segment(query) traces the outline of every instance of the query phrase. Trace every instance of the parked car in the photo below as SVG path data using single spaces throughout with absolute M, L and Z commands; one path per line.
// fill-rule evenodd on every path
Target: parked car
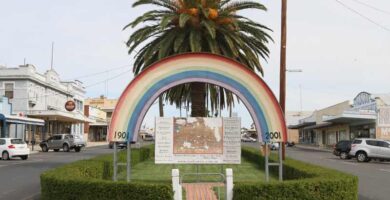
M 248 136 L 243 136 L 242 138 L 241 136 L 241 141 L 244 142 L 256 142 L 256 139 Z
M 127 148 L 127 142 L 125 141 L 119 141 L 121 142 L 116 142 L 117 144 L 117 148 Z M 114 143 L 115 142 L 111 141 L 109 143 L 109 148 L 112 149 L 114 148 Z M 135 142 L 133 141 L 131 141 L 131 144 L 135 144 Z
M 12 138 L 0 138 L 0 151 L 2 156 L 2 160 L 8 160 L 12 158 L 19 157 L 23 160 L 27 160 L 29 156 L 30 152 L 30 151 L 27 145 L 22 139 Z
M 85 147 L 85 144 L 81 143 L 75 143 L 74 138 L 74 136 L 70 134 L 56 134 L 46 140 L 42 141 L 40 144 L 40 146 L 43 152 L 47 152 L 51 149 L 52 149 L 56 152 L 57 152 L 61 149 L 63 149 L 64 152 L 68 152 L 73 149 L 77 152 L 80 152 L 83 147 Z
M 293 141 L 289 142 L 291 141 L 287 141 L 286 145 L 289 147 L 291 147 L 295 146 L 295 142 Z
M 82 137 L 78 135 L 74 135 L 74 145 L 80 147 L 81 147 L 81 149 L 87 146 L 86 142 L 85 141 Z
M 351 149 L 351 145 L 352 141 L 346 140 L 342 140 L 333 146 L 333 154 L 340 157 L 342 159 L 349 159 L 352 157 L 349 154 L 349 153 Z
M 279 148 L 279 143 L 271 143 L 270 145 L 270 149 L 273 150 L 278 150 Z
M 154 141 L 154 139 L 153 135 L 147 134 L 148 135 L 144 135 L 143 140 L 146 141 Z
M 351 150 L 349 153 L 350 156 L 356 157 L 357 161 L 360 162 L 368 162 L 372 159 L 377 159 L 381 161 L 385 161 L 386 160 L 390 161 L 390 142 L 384 140 L 367 138 L 358 138 L 353 141 L 351 145 Z

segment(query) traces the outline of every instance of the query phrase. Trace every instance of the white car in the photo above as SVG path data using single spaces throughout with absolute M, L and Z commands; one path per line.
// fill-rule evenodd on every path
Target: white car
M 278 150 L 279 148 L 279 143 L 271 143 L 270 145 L 270 149 L 273 150 Z
M 248 136 L 242 136 L 241 139 L 242 142 L 256 142 L 256 139 Z
M 30 151 L 27 145 L 22 139 L 12 138 L 0 138 L 0 148 L 1 156 L 2 160 L 8 160 L 12 158 L 19 157 L 23 160 L 27 160 L 30 153 Z

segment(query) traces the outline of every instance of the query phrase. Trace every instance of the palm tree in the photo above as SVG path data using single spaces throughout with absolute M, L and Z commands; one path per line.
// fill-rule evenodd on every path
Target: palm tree
M 250 0 L 239 1 L 233 0 L 137 0 L 133 5 L 133 7 L 144 5 L 155 5 L 159 9 L 154 9 L 146 12 L 123 28 L 134 28 L 138 25 L 142 24 L 143 26 L 132 33 L 127 42 L 129 49 L 128 54 L 135 52 L 135 62 L 133 70 L 134 74 L 136 75 L 153 63 L 168 56 L 189 52 L 208 52 L 225 56 L 233 59 L 243 64 L 253 71 L 263 74 L 263 70 L 259 58 L 266 59 L 269 54 L 269 50 L 266 45 L 273 40 L 267 33 L 270 29 L 245 17 L 238 14 L 238 12 L 247 9 L 255 9 L 266 11 L 266 7 L 261 4 Z M 174 87 L 164 93 L 163 98 L 171 104 L 175 104 L 178 107 L 191 104 L 191 116 L 206 116 L 206 105 L 210 105 L 206 101 L 210 100 L 211 110 L 213 112 L 219 108 L 223 108 L 227 106 L 231 108 L 234 104 L 234 95 L 230 92 L 223 88 L 213 85 L 201 83 L 191 83 Z

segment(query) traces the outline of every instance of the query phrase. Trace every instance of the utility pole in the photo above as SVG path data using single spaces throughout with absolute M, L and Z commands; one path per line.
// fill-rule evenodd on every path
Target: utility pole
M 280 97 L 279 99 L 281 108 L 283 112 L 284 113 L 285 113 L 285 109 L 286 91 L 286 56 L 287 26 L 287 0 L 282 0 L 281 3 L 282 3 L 281 16 L 281 42 L 280 63 Z M 284 161 L 285 159 L 285 145 L 286 144 L 282 143 L 282 157 Z

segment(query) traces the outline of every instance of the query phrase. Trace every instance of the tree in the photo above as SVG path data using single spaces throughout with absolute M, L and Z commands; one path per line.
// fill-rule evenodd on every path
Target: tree
M 208 52 L 225 56 L 233 59 L 243 64 L 253 71 L 263 74 L 263 70 L 259 58 L 266 59 L 269 54 L 269 50 L 266 45 L 273 39 L 267 33 L 270 29 L 245 17 L 238 14 L 238 12 L 246 9 L 254 9 L 266 11 L 265 5 L 249 0 L 244 1 L 228 0 L 137 0 L 133 5 L 133 7 L 144 5 L 153 5 L 159 8 L 155 9 L 146 12 L 123 28 L 134 28 L 138 25 L 142 24 L 143 26 L 132 33 L 127 42 L 129 49 L 128 54 L 135 52 L 135 61 L 133 71 L 136 75 L 153 63 L 159 60 L 172 55 L 189 52 Z M 211 110 L 213 112 L 219 108 L 223 108 L 227 106 L 231 108 L 234 104 L 234 95 L 229 91 L 223 88 L 213 85 L 201 83 L 191 83 L 177 86 L 166 91 L 163 96 L 170 104 L 174 104 L 178 107 L 191 104 L 191 116 L 206 116 L 206 105 L 209 105 L 206 101 L 210 100 Z

